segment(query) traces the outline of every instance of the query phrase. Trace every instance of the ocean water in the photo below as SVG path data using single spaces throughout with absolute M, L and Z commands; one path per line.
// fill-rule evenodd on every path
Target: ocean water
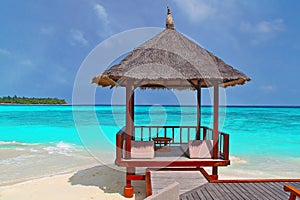
M 125 125 L 125 106 L 26 106 L 0 105 L 0 186 L 34 178 L 52 175 L 78 169 L 84 166 L 99 164 L 112 164 L 114 160 L 115 148 L 115 133 Z M 220 109 L 220 130 L 230 134 L 230 153 L 232 165 L 220 171 L 229 177 L 246 177 L 251 178 L 255 177 L 270 178 L 300 178 L 300 108 L 258 107 L 229 107 Z M 168 106 L 135 106 L 135 125 L 196 125 L 196 108 L 192 106 L 188 107 Z M 212 127 L 212 107 L 202 107 L 202 125 Z

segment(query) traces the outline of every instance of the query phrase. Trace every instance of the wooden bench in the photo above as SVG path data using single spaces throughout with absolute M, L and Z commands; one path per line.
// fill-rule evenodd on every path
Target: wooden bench
M 296 197 L 299 197 L 300 199 L 300 190 L 299 190 L 294 187 L 289 185 L 285 185 L 284 187 L 284 191 L 290 192 L 289 200 L 296 200 Z

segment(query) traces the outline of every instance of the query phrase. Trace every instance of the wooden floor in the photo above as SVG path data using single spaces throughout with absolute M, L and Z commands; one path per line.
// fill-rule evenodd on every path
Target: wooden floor
M 180 200 L 214 200 L 218 199 L 227 200 L 239 200 L 243 199 L 248 200 L 288 200 L 289 196 L 289 192 L 284 192 L 283 187 L 285 185 L 291 185 L 297 188 L 300 188 L 300 182 L 266 182 L 262 183 L 207 183 L 194 189 L 190 191 L 180 195 Z
M 181 185 L 179 185 L 180 189 L 179 194 L 182 194 L 195 188 L 197 188 L 201 185 L 206 184 L 208 183 L 207 179 L 204 177 L 200 171 L 151 171 L 151 178 L 152 194 L 154 194 L 158 192 L 158 191 L 175 182 L 177 182 Z

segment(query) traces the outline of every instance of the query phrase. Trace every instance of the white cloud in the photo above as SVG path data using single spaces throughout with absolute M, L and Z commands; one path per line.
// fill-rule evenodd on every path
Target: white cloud
M 88 41 L 84 36 L 83 32 L 78 30 L 72 30 L 70 31 L 71 33 L 71 40 L 72 38 L 71 44 L 75 45 L 79 45 L 86 46 L 88 43 Z
M 29 59 L 28 59 L 21 61 L 20 64 L 28 66 L 32 66 L 33 64 L 31 60 Z
M 265 86 L 261 86 L 261 88 L 262 90 L 267 92 L 271 92 L 277 89 L 273 86 L 271 85 L 263 85 Z
M 284 24 L 282 19 L 276 19 L 272 21 L 263 21 L 257 24 L 257 31 L 261 33 L 271 33 L 281 31 L 285 30 L 284 29 Z
M 11 54 L 11 52 L 5 49 L 0 49 L 0 55 L 2 55 L 7 56 Z
M 201 1 L 193 0 L 186 1 L 180 0 L 174 0 L 180 9 L 181 8 L 187 12 L 188 16 L 191 20 L 192 21 L 201 21 L 214 15 L 216 11 L 209 2 L 200 0 Z
M 200 22 L 217 18 L 220 19 L 224 19 L 234 14 L 235 12 L 235 0 L 221 0 L 223 1 L 217 0 L 173 0 L 179 9 L 180 8 L 192 22 Z
M 248 22 L 243 22 L 241 25 L 241 30 L 246 32 L 255 33 L 266 34 L 278 32 L 284 30 L 284 23 L 282 19 L 274 19 L 276 20 L 268 21 L 263 21 L 259 22 L 256 24 L 252 24 Z
M 107 13 L 104 7 L 100 4 L 95 4 L 94 7 L 94 9 L 97 15 L 103 22 L 103 23 L 107 24 L 109 22 Z
M 52 35 L 54 32 L 55 31 L 53 27 L 41 27 L 40 29 L 40 33 L 44 35 Z
M 245 22 L 241 23 L 240 27 L 241 31 L 251 34 L 254 38 L 251 40 L 251 44 L 256 45 L 271 39 L 275 37 L 278 33 L 284 31 L 285 27 L 284 25 L 284 21 L 281 19 L 273 19 L 275 20 L 267 21 L 261 21 L 256 24 L 252 24 L 248 22 Z

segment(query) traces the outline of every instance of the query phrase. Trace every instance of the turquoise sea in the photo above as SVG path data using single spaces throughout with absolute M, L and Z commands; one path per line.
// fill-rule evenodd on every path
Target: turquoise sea
M 115 141 L 115 133 L 125 125 L 125 106 L 32 106 L 0 105 L 0 186 L 34 178 L 71 171 L 80 167 L 94 164 L 113 163 L 115 151 L 114 147 Z M 235 177 L 290 178 L 300 178 L 300 108 L 292 107 L 225 107 L 220 109 L 220 130 L 230 134 L 230 153 L 232 165 L 219 172 L 226 177 Z M 196 108 L 192 106 L 181 107 L 177 106 L 135 106 L 135 124 L 140 125 L 196 125 Z M 212 107 L 202 107 L 202 125 L 212 127 Z

